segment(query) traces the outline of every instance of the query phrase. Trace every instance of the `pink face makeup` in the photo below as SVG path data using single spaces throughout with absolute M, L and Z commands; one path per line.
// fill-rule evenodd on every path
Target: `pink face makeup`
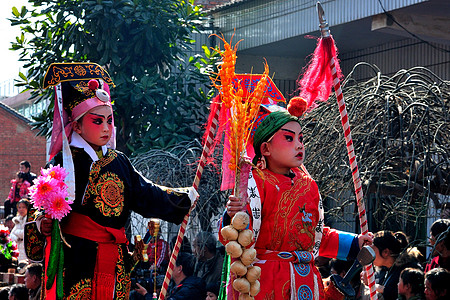
M 268 154 L 263 154 L 266 158 L 269 169 L 276 173 L 287 174 L 291 168 L 298 167 L 303 163 L 304 155 L 303 136 L 300 125 L 296 122 L 290 122 L 286 124 L 278 131 L 274 135 L 267 143 Z
M 105 105 L 96 107 L 87 112 L 82 118 L 76 131 L 83 139 L 91 145 L 94 150 L 98 150 L 102 146 L 106 145 L 110 138 L 112 133 L 113 128 L 112 121 L 112 111 L 111 107 Z

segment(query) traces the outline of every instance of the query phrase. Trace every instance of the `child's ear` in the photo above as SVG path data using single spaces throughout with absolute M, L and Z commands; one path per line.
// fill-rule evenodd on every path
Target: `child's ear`
M 73 124 L 72 125 L 74 132 L 75 132 L 79 134 L 81 133 L 81 126 L 79 122 L 75 121 L 71 123 Z
M 390 256 L 391 255 L 391 251 L 387 248 L 385 249 L 380 253 L 382 257 L 382 258 L 386 258 Z
M 262 155 L 264 156 L 268 156 L 270 155 L 269 144 L 267 142 L 263 142 L 261 145 L 260 150 Z

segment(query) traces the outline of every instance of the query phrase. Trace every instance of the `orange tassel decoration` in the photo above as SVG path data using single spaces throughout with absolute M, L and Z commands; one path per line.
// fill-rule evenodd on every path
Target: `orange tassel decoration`
M 220 93 L 223 105 L 230 110 L 229 129 L 227 136 L 230 146 L 228 150 L 231 156 L 229 165 L 229 169 L 235 171 L 236 175 L 236 182 L 239 182 L 240 163 L 245 155 L 245 151 L 250 135 L 254 120 L 257 115 L 267 89 L 269 68 L 267 62 L 264 63 L 264 71 L 254 90 L 249 95 L 245 95 L 244 91 L 235 74 L 236 54 L 238 42 L 234 47 L 222 37 L 216 36 L 223 41 L 225 50 L 219 52 L 222 58 L 222 62 L 217 73 L 215 78 L 211 78 L 213 85 Z M 235 83 L 235 89 L 233 83 Z

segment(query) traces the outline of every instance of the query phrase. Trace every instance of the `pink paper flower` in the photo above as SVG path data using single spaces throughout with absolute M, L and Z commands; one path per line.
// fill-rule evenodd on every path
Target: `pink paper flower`
M 30 195 L 33 203 L 36 208 L 39 208 L 43 205 L 41 204 L 54 194 L 59 192 L 61 188 L 60 187 L 59 181 L 50 177 L 39 176 L 32 187 L 30 187 Z
M 66 201 L 66 197 L 62 193 L 54 196 L 52 200 L 45 203 L 44 208 L 47 214 L 48 214 L 54 219 L 58 219 L 59 221 L 70 212 L 71 209 L 68 201 Z
M 64 168 L 58 166 L 51 166 L 47 169 L 41 169 L 41 176 L 34 180 L 35 185 L 30 188 L 30 193 L 32 200 L 33 206 L 38 209 L 43 209 L 51 218 L 60 220 L 69 213 L 71 209 L 70 206 L 74 201 L 68 199 L 67 185 L 63 182 L 67 174 Z
M 41 169 L 41 172 L 42 176 L 47 177 L 49 177 L 55 179 L 59 181 L 64 181 L 65 178 L 67 174 L 64 168 L 60 167 L 59 164 L 56 166 L 54 166 L 50 165 L 50 168 L 46 169 Z

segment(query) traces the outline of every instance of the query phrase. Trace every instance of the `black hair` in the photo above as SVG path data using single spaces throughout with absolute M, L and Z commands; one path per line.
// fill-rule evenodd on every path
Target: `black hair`
M 14 217 L 14 215 L 13 214 L 9 214 L 7 217 L 6 215 L 5 222 L 8 221 L 10 221 L 11 219 L 11 222 Z
M 29 209 L 30 203 L 28 199 L 24 198 L 22 198 L 22 199 L 18 201 L 17 206 L 22 203 L 23 204 L 25 204 L 27 208 L 28 211 Z
M 403 232 L 399 231 L 395 233 L 389 230 L 379 231 L 379 232 L 375 233 L 373 241 L 373 245 L 377 247 L 380 253 L 385 249 L 389 249 L 391 253 L 391 256 L 396 257 L 405 249 L 408 244 L 408 240 L 406 236 Z
M 406 268 L 400 273 L 400 277 L 402 280 L 404 285 L 409 284 L 411 288 L 411 292 L 415 295 L 423 295 L 424 291 L 424 274 L 420 269 L 412 268 Z
M 24 181 L 27 177 L 26 173 L 22 172 L 21 173 L 20 171 L 16 173 L 16 176 L 21 179 L 24 179 Z
M 217 252 L 216 251 L 217 240 L 214 234 L 210 232 L 203 231 L 203 232 L 198 233 L 194 241 L 194 244 L 198 244 L 196 245 L 201 249 L 207 248 L 209 252 L 213 253 Z
M 28 299 L 28 290 L 24 284 L 13 284 L 9 292 L 9 296 L 15 296 L 16 299 Z
M 192 252 L 192 250 L 191 245 L 188 238 L 185 236 L 184 235 L 181 243 L 179 252 L 193 253 Z M 170 242 L 170 249 L 174 249 L 175 244 L 177 239 L 177 236 L 174 236 Z
M 426 281 L 427 279 L 431 286 L 431 288 L 435 293 L 435 294 L 439 296 L 443 296 L 449 293 L 449 290 L 448 285 L 450 281 L 450 272 L 443 268 L 436 268 L 429 271 L 425 274 L 425 279 Z
M 195 260 L 193 255 L 185 252 L 180 252 L 178 255 L 176 262 L 176 266 L 182 266 L 182 270 L 184 274 L 184 275 L 188 277 L 193 275 L 194 271 Z
M 0 288 L 0 300 L 8 300 L 9 298 L 9 292 L 11 287 L 10 286 L 7 286 Z
M 43 269 L 43 267 L 41 263 L 32 263 L 28 265 L 27 265 L 26 269 L 29 273 L 31 275 L 36 276 L 39 278 L 41 278 Z
M 439 219 L 435 221 L 434 221 L 430 228 L 430 232 L 433 236 L 435 238 L 440 234 L 446 230 L 450 225 L 450 219 Z
M 443 236 L 441 237 L 443 241 L 444 246 L 449 250 L 450 250 L 450 237 L 449 230 L 450 228 L 449 228 L 445 231 L 447 232 L 442 233 Z
M 346 273 L 351 267 L 353 263 L 352 261 L 347 261 L 335 259 L 331 259 L 329 263 L 330 267 L 334 269 L 339 276 L 342 272 Z
M 31 165 L 28 161 L 24 160 L 25 161 L 21 161 L 20 164 L 21 165 L 25 166 L 25 168 L 27 168 L 31 170 Z
M 449 232 L 450 230 L 450 226 L 449 226 L 446 228 L 441 232 L 440 232 L 436 235 L 432 234 L 435 239 L 435 243 L 438 244 L 442 242 L 443 245 L 448 249 L 450 249 L 450 236 Z
M 206 285 L 206 291 L 212 293 L 218 297 L 219 296 L 220 288 L 220 282 L 211 282 Z

